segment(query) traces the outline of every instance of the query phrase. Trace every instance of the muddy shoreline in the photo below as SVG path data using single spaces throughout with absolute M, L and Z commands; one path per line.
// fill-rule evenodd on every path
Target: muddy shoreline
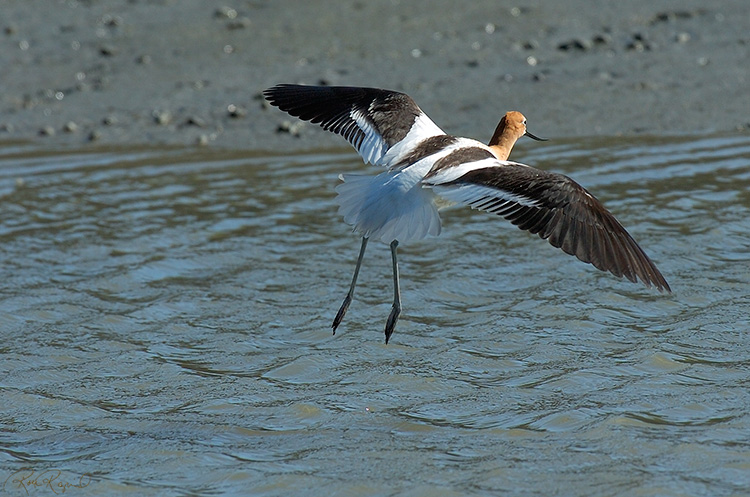
M 477 2 L 338 1 L 294 2 L 290 0 L 227 2 L 188 0 L 134 1 L 31 1 L 4 2 L 0 36 L 3 92 L 0 98 L 0 140 L 35 140 L 49 146 L 122 145 L 196 145 L 237 149 L 296 150 L 343 145 L 340 139 L 294 120 L 265 104 L 259 92 L 278 82 L 373 86 L 407 91 L 446 132 L 487 140 L 503 112 L 514 108 L 527 115 L 532 131 L 545 137 L 683 134 L 749 131 L 750 18 L 744 0 L 708 4 L 698 1 L 662 1 L 608 2 L 594 8 L 585 0 L 542 0 L 523 3 Z

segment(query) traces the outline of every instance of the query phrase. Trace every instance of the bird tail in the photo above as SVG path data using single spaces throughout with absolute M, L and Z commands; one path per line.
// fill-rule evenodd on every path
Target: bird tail
M 336 187 L 339 210 L 345 221 L 364 236 L 379 239 L 386 243 L 396 240 L 403 242 L 414 239 L 420 239 L 430 235 L 439 235 L 441 228 L 441 224 L 438 212 L 433 201 L 434 195 L 430 189 L 421 188 L 421 184 L 406 184 L 394 178 L 391 173 L 386 172 L 376 176 L 353 174 L 339 175 L 342 182 Z

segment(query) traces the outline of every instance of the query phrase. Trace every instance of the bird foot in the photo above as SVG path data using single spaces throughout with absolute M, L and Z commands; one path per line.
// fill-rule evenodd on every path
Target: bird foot
M 332 326 L 334 336 L 336 331 L 336 330 L 342 321 L 352 301 L 352 298 L 350 294 L 347 294 L 342 304 L 335 317 Z
M 393 333 L 401 311 L 401 308 L 399 304 L 394 303 L 390 314 L 386 323 L 385 330 L 385 343 L 388 344 L 390 338 Z

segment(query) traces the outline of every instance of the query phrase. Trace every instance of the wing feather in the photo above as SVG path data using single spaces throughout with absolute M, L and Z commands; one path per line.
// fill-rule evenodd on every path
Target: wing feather
M 446 182 L 423 182 L 438 194 L 450 200 L 466 204 L 474 208 L 497 214 L 507 219 L 521 229 L 537 234 L 554 246 L 601 270 L 607 271 L 618 277 L 624 277 L 634 282 L 639 279 L 648 286 L 653 286 L 662 291 L 670 291 L 669 285 L 651 260 L 614 216 L 593 196 L 576 182 L 564 175 L 538 170 L 522 164 L 506 161 L 497 161 L 496 166 L 476 168 Z
M 320 126 L 324 129 L 343 136 L 358 152 L 366 163 L 387 166 L 428 138 L 444 134 L 407 94 L 383 89 L 339 86 L 316 86 L 281 84 L 263 91 L 264 97 L 273 105 L 293 116 Z M 396 154 L 385 155 L 392 149 L 396 149 Z

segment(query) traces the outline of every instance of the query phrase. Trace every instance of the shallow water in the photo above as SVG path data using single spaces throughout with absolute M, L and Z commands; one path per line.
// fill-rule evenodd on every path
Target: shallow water
M 371 242 L 353 305 L 335 337 L 329 326 L 348 286 L 360 241 L 337 216 L 333 190 L 338 172 L 367 170 L 350 149 L 287 156 L 206 150 L 147 150 L 51 151 L 9 143 L 0 149 L 0 328 L 1 388 L 0 480 L 7 495 L 52 495 L 46 481 L 70 495 L 132 494 L 143 495 L 407 495 L 411 496 L 520 495 L 613 495 L 716 496 L 747 495 L 750 488 L 750 296 L 750 136 L 575 140 L 525 144 L 513 154 L 516 160 L 571 175 L 604 201 L 656 262 L 675 292 L 668 296 L 596 271 L 497 218 L 467 209 L 446 210 L 442 237 L 400 247 L 403 313 L 390 345 L 384 346 L 382 332 L 392 296 L 388 247 Z

